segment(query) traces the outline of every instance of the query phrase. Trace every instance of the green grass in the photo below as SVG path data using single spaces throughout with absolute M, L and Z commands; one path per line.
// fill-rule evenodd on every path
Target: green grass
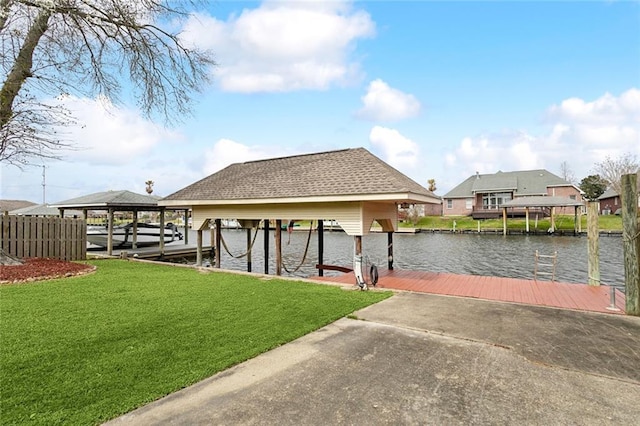
M 110 419 L 308 333 L 366 306 L 389 297 L 391 293 L 346 291 L 336 287 L 277 279 L 265 280 L 254 277 L 224 273 L 200 273 L 193 269 L 117 260 L 90 261 L 98 267 L 96 273 L 81 277 L 0 287 L 0 389 L 1 393 L 0 420 L 1 424 L 96 424 Z
M 421 218 L 415 226 L 416 228 L 429 229 L 452 229 L 455 220 L 457 230 L 477 230 L 478 226 L 478 221 L 468 216 L 428 216 Z M 620 216 L 612 215 L 606 215 L 604 216 L 599 216 L 599 229 L 602 231 L 618 231 L 622 230 L 622 220 Z M 574 219 L 573 215 L 558 215 L 556 218 L 556 229 L 571 231 L 574 229 Z M 502 217 L 498 219 L 487 219 L 479 221 L 481 229 L 503 229 Z M 508 229 L 523 230 L 526 228 L 526 222 L 524 218 L 508 218 L 507 223 Z M 550 226 L 550 220 L 548 218 L 538 220 L 537 225 L 539 230 L 547 230 Z M 587 219 L 584 214 L 581 218 L 582 231 L 586 231 L 587 227 Z M 530 229 L 535 229 L 535 219 L 530 218 Z M 415 227 L 410 223 L 402 223 L 401 226 L 408 227 Z

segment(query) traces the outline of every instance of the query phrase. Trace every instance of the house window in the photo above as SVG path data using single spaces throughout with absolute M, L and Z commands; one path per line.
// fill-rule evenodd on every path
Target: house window
M 576 200 L 576 195 L 571 195 L 568 197 L 572 200 Z
M 447 199 L 447 209 L 452 209 L 453 207 L 453 200 L 451 199 Z
M 497 209 L 501 207 L 503 203 L 510 201 L 512 197 L 511 193 L 488 193 L 483 195 L 483 209 Z
M 473 204 L 473 200 L 472 198 L 468 198 L 467 200 L 466 198 L 466 206 L 465 206 L 467 210 L 472 210 Z

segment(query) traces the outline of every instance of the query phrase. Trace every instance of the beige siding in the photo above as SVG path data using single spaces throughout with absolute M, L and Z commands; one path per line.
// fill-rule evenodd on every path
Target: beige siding
M 305 203 L 258 205 L 212 206 L 193 206 L 193 229 L 201 229 L 207 219 L 232 219 L 245 220 L 259 219 L 306 220 L 336 220 L 348 235 L 366 235 L 369 231 L 374 219 L 387 219 L 393 221 L 395 230 L 397 226 L 397 208 L 395 203 L 372 203 L 350 202 L 340 202 L 338 203 Z
M 381 220 L 381 225 L 382 227 L 385 219 L 390 220 L 393 227 L 393 231 L 397 230 L 398 212 L 396 204 L 380 203 L 366 203 L 364 208 L 362 235 L 368 234 L 370 230 L 374 220 Z M 385 229 L 383 230 L 387 231 L 389 230 Z

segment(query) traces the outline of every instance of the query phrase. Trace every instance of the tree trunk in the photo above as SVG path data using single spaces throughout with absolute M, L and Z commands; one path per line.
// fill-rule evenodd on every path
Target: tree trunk
M 14 101 L 27 78 L 31 77 L 31 70 L 33 63 L 33 54 L 41 38 L 48 29 L 48 21 L 52 13 L 43 9 L 38 15 L 27 33 L 25 40 L 12 68 L 0 91 L 0 129 L 9 123 L 13 115 L 13 107 Z

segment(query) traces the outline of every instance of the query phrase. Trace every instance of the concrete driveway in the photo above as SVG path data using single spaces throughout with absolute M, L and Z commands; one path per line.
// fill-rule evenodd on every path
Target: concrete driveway
M 356 313 L 358 319 L 344 319 L 114 420 L 108 424 L 250 425 L 273 424 L 317 425 L 336 424 L 363 425 L 390 424 L 546 424 L 615 425 L 638 424 L 640 410 L 640 318 L 590 313 L 425 294 L 402 293 Z

